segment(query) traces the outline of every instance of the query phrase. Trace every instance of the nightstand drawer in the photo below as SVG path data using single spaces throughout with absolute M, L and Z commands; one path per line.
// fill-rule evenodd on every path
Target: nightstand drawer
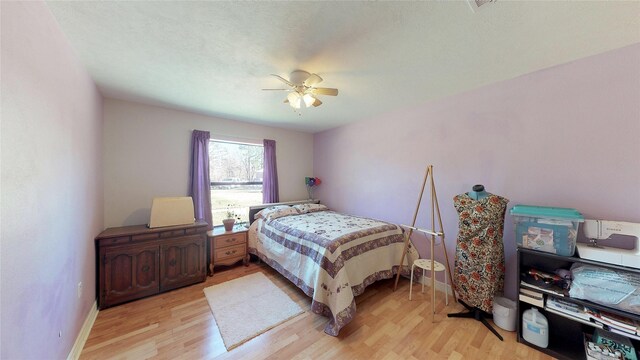
M 243 244 L 245 243 L 246 233 L 242 232 L 243 233 L 238 233 L 226 235 L 219 236 L 215 237 L 214 242 L 215 249 L 219 249 L 225 247 L 236 245 Z
M 208 237 L 207 248 L 207 258 L 209 265 L 209 275 L 213 277 L 214 271 L 214 267 L 220 265 L 225 265 L 229 266 L 234 264 L 239 261 L 243 262 L 246 267 L 249 263 L 249 256 L 247 252 L 247 230 L 243 228 L 227 232 L 221 228 L 217 228 L 206 233 Z
M 234 257 L 241 257 L 246 255 L 246 250 L 245 245 L 243 242 L 242 244 L 223 248 L 217 249 L 216 247 L 214 261 L 221 260 Z

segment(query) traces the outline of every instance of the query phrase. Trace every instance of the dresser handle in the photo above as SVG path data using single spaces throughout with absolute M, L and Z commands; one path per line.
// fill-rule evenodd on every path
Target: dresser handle
M 235 238 L 230 238 L 226 239 L 226 242 L 229 243 L 235 241 Z
M 236 253 L 236 250 L 232 250 L 234 251 L 228 251 L 224 254 L 228 255 L 231 255 Z
M 143 271 L 141 272 L 148 272 L 150 269 L 149 265 L 144 265 L 141 270 Z

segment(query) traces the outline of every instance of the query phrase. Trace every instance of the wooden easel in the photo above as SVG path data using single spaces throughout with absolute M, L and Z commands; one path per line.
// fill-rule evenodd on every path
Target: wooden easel
M 451 275 L 445 240 L 440 212 L 435 187 L 433 175 L 433 166 L 428 164 L 425 174 L 411 226 L 407 226 L 409 229 L 404 241 L 404 249 L 401 256 L 399 269 L 395 281 L 393 290 L 396 291 L 406 253 L 408 249 L 410 239 L 414 229 L 422 232 L 431 236 L 430 246 L 431 266 L 432 311 L 435 315 L 435 290 L 434 253 L 434 244 L 437 236 L 441 238 L 441 244 L 444 250 L 445 260 L 445 267 L 452 285 L 451 286 L 455 300 L 457 298 L 453 284 L 454 279 Z M 420 208 L 425 188 L 430 177 L 431 199 L 431 224 L 432 230 L 428 230 L 416 229 L 415 224 Z M 439 231 L 435 231 L 435 216 L 437 212 Z M 410 268 L 412 264 L 408 264 Z M 447 291 L 445 283 L 445 291 Z

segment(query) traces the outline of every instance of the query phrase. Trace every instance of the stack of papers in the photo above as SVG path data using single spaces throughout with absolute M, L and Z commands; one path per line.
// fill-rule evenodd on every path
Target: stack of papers
M 540 292 L 520 287 L 519 300 L 539 307 L 544 307 L 544 295 Z
M 548 296 L 545 306 L 545 310 L 595 327 L 604 329 L 633 339 L 640 340 L 640 322 L 610 313 L 601 311 L 570 302 L 560 298 Z
M 561 299 L 553 297 L 548 297 L 546 304 L 546 310 L 555 310 L 556 313 L 559 312 L 563 314 L 590 322 L 592 318 L 591 312 L 587 310 L 584 306 L 577 304 Z
M 637 321 L 610 313 L 604 312 L 600 312 L 599 316 L 594 320 L 597 322 L 601 322 L 609 328 L 609 331 L 623 335 L 640 341 L 640 323 Z

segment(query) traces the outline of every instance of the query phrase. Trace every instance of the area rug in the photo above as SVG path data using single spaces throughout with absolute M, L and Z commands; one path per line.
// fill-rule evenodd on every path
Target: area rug
M 255 273 L 243 277 L 205 288 L 204 292 L 219 329 L 226 348 L 230 350 L 276 326 L 304 312 L 302 308 L 274 284 L 263 273 Z

